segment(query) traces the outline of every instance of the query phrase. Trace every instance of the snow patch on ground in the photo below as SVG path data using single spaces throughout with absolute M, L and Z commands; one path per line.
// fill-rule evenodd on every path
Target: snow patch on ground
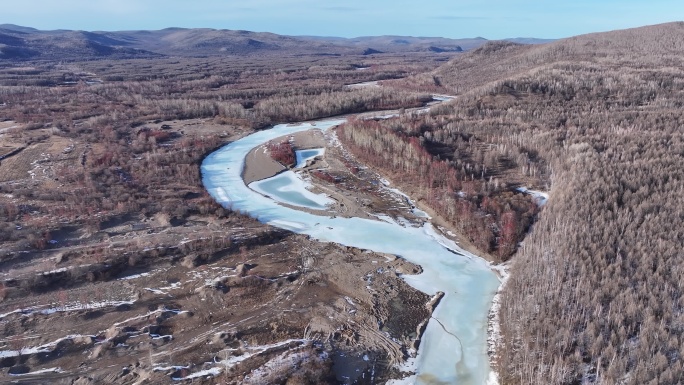
M 171 286 L 162 287 L 157 289 L 151 288 L 144 288 L 144 289 L 156 294 L 161 295 L 167 295 L 170 290 L 173 290 L 178 289 L 182 286 L 180 282 L 177 282 L 170 285 Z
M 290 352 L 288 351 L 270 360 L 244 378 L 244 384 L 268 384 L 274 382 L 272 377 L 273 373 L 279 373 L 283 367 L 299 367 L 308 362 L 316 360 L 327 359 L 327 355 L 324 351 L 319 356 L 313 355 L 308 351 L 300 352 Z
M 385 385 L 412 385 L 416 384 L 417 377 L 415 374 L 418 369 L 417 360 L 415 356 L 415 351 L 411 350 L 411 356 L 402 364 L 395 366 L 400 372 L 409 374 L 406 378 L 390 380 Z
M 431 218 L 427 213 L 417 208 L 415 203 L 409 196 L 398 189 L 389 187 L 391 184 L 387 179 L 381 178 L 380 181 L 387 191 L 388 191 L 403 198 L 405 201 L 411 208 L 411 212 L 418 217 L 429 219 Z
M 488 352 L 491 361 L 496 361 L 498 356 L 497 351 L 503 342 L 503 339 L 501 333 L 500 314 L 499 314 L 501 307 L 501 296 L 505 286 L 510 276 L 509 270 L 510 266 L 507 264 L 495 265 L 490 266 L 500 277 L 501 284 L 498 289 L 492 301 L 492 305 L 489 312 L 488 319 L 488 334 L 487 338 Z M 499 385 L 498 373 L 492 369 L 487 380 L 487 385 Z
M 370 81 L 368 82 L 355 83 L 351 84 L 345 85 L 346 88 L 356 88 L 375 87 L 380 87 L 378 81 Z
M 440 102 L 444 101 L 448 101 L 456 98 L 456 96 L 447 95 L 439 94 L 433 94 L 432 96 L 433 100 L 440 101 Z
M 145 314 L 133 317 L 127 319 L 113 324 L 113 326 L 117 326 L 116 327 L 127 324 L 129 322 L 149 317 L 149 316 L 162 312 L 161 308 L 156 310 L 152 311 Z
M 189 380 L 197 378 L 210 377 L 215 377 L 222 373 L 222 369 L 217 367 L 213 368 L 194 373 L 185 377 L 180 378 L 174 377 L 173 380 L 178 381 L 185 380 Z
M 8 374 L 11 376 L 21 376 L 32 375 L 48 373 L 64 373 L 64 371 L 59 367 L 55 367 L 53 368 L 49 368 L 22 374 Z
M 184 377 L 174 377 L 173 380 L 177 381 L 207 377 L 215 377 L 221 374 L 225 370 L 229 370 L 241 362 L 275 348 L 279 348 L 294 343 L 298 343 L 302 344 L 308 342 L 308 340 L 292 339 L 272 344 L 243 348 L 246 350 L 242 355 L 230 357 L 224 360 L 213 362 L 216 366 L 190 374 Z
M 398 117 L 401 115 L 397 113 L 392 113 L 394 114 L 388 114 L 372 116 L 371 116 L 365 119 L 368 120 L 372 120 L 374 119 L 385 120 L 393 118 Z
M 37 273 L 37 275 L 48 275 L 60 273 L 70 270 L 65 267 L 41 273 Z
M 131 280 L 149 276 L 152 274 L 148 272 L 144 272 L 144 273 L 137 274 L 124 277 L 118 279 L 119 281 L 126 280 Z
M 177 370 L 188 369 L 191 367 L 189 366 L 157 366 L 153 368 L 153 372 L 162 371 Z
M 4 132 L 20 127 L 17 125 L 13 125 L 13 126 L 0 129 L 0 133 L 6 133 Z
M 68 335 L 68 336 L 58 339 L 52 342 L 35 347 L 22 348 L 18 350 L 8 350 L 0 351 L 0 358 L 12 357 L 16 357 L 40 353 L 48 353 L 52 352 L 56 345 L 62 341 L 67 340 L 72 340 L 78 338 L 89 337 L 93 336 L 73 335 Z
M 547 202 L 549 198 L 549 194 L 546 192 L 539 191 L 535 190 L 531 190 L 525 187 L 521 187 L 517 189 L 517 190 L 521 192 L 526 193 L 532 196 L 537 204 L 538 206 L 543 207 Z
M 486 385 L 499 385 L 499 380 L 498 375 L 493 369 L 490 373 L 486 383 Z
M 56 307 L 43 308 L 39 306 L 34 307 L 17 309 L 13 311 L 2 314 L 0 314 L 0 320 L 12 314 L 20 314 L 25 316 L 36 313 L 47 315 L 53 314 L 59 312 L 65 312 L 97 309 L 107 307 L 114 307 L 122 305 L 131 305 L 135 302 L 133 300 L 129 301 L 107 301 L 84 303 L 77 302 Z

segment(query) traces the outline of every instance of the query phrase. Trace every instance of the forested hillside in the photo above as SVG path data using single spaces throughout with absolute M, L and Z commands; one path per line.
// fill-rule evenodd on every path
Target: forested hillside
M 385 168 L 390 160 L 375 148 L 396 151 L 401 146 L 414 145 L 415 151 L 402 151 L 403 164 L 423 164 L 446 158 L 449 171 L 438 175 L 455 175 L 460 185 L 433 180 L 425 185 L 428 203 L 458 224 L 473 217 L 458 210 L 462 190 L 473 184 L 481 195 L 512 196 L 518 184 L 550 185 L 550 198 L 513 260 L 512 273 L 504 291 L 501 315 L 504 340 L 498 352 L 497 361 L 503 384 L 679 384 L 684 378 L 684 294 L 681 283 L 684 278 L 684 109 L 684 69 L 684 22 L 629 30 L 581 36 L 535 47 L 493 42 L 455 59 L 435 72 L 399 82 L 395 85 L 459 93 L 458 99 L 423 115 L 406 116 L 372 126 L 348 125 L 341 136 L 357 147 L 356 154 Z M 408 130 L 416 137 L 404 145 L 387 144 L 387 135 L 375 135 L 381 129 L 405 138 Z M 494 215 L 480 199 L 475 212 L 483 216 Z M 498 237 L 504 237 L 505 220 L 498 220 Z M 500 242 L 494 251 L 504 258 L 506 244 Z M 505 209 L 521 214 L 510 203 Z M 420 178 L 432 178 L 429 171 Z

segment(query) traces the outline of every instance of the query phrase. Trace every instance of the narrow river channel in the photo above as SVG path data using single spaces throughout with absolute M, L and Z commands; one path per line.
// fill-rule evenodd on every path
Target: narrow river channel
M 322 242 L 332 242 L 378 252 L 397 255 L 423 267 L 423 274 L 403 277 L 412 287 L 431 295 L 441 290 L 445 294 L 428 325 L 420 345 L 415 365 L 417 375 L 401 383 L 430 384 L 462 384 L 483 385 L 489 382 L 491 373 L 486 348 L 488 312 L 500 282 L 486 261 L 463 250 L 439 235 L 429 224 L 420 227 L 402 226 L 398 224 L 366 219 L 319 216 L 285 207 L 273 200 L 248 188 L 241 177 L 245 158 L 252 149 L 274 138 L 313 128 L 324 130 L 344 122 L 339 119 L 291 125 L 277 125 L 271 129 L 257 132 L 220 148 L 205 159 L 201 167 L 203 183 L 210 194 L 222 205 L 247 214 L 271 225 L 308 235 Z

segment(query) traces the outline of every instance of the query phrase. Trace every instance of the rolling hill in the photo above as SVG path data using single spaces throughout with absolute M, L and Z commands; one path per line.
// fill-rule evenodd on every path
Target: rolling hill
M 118 31 L 114 32 L 98 31 L 94 32 L 62 30 L 46 31 L 4 23 L 0 27 L 0 59 L 20 59 L 57 60 L 111 58 L 150 58 L 164 56 L 175 56 L 198 57 L 259 54 L 269 52 L 277 52 L 295 55 L 302 54 L 331 55 L 363 55 L 412 52 L 455 53 L 469 50 L 487 43 L 485 38 L 462 39 L 393 36 L 361 37 L 352 39 L 329 37 L 299 36 L 286 36 L 263 32 L 202 28 L 194 29 L 174 28 L 152 31 Z M 544 40 L 526 39 L 527 43 L 540 43 Z

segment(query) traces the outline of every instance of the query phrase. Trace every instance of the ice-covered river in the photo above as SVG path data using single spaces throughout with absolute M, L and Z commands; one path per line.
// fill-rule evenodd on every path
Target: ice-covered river
M 315 124 L 279 125 L 271 129 L 257 132 L 223 147 L 208 156 L 201 166 L 203 183 L 210 194 L 223 205 L 250 215 L 268 224 L 310 236 L 324 242 L 330 242 L 397 255 L 423 267 L 423 274 L 403 277 L 408 284 L 428 294 L 443 291 L 445 295 L 426 328 L 415 364 L 418 375 L 402 382 L 408 384 L 467 384 L 480 385 L 489 383 L 491 374 L 486 348 L 488 310 L 500 282 L 486 261 L 468 253 L 435 232 L 431 225 L 420 227 L 401 226 L 395 223 L 357 218 L 345 218 L 314 215 L 282 206 L 272 199 L 256 192 L 246 186 L 241 177 L 245 158 L 252 148 L 277 137 L 312 128 L 327 129 L 345 120 L 326 120 Z

